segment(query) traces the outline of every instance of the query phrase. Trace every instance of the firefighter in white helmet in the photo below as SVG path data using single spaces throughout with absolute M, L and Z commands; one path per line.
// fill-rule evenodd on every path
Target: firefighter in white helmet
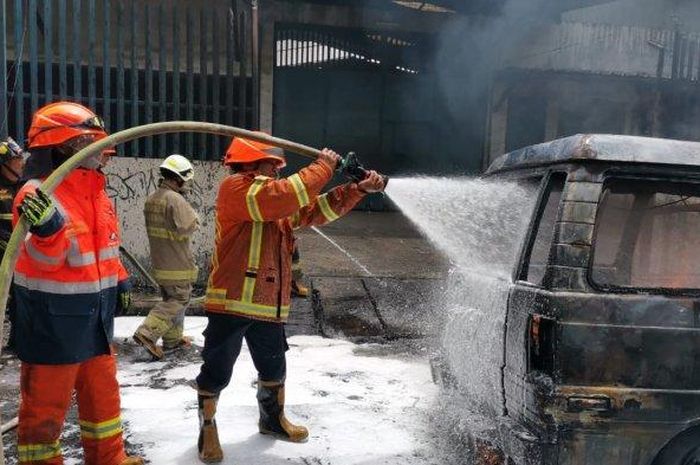
M 182 194 L 194 176 L 193 166 L 188 159 L 181 155 L 174 154 L 167 157 L 160 166 L 161 181 L 157 190 L 147 198 L 144 208 L 145 221 L 150 246 L 153 274 L 160 287 L 163 300 L 155 306 L 133 336 L 134 340 L 148 351 L 154 359 L 161 360 L 166 352 L 191 345 L 191 339 L 183 335 L 184 314 L 189 304 L 192 290 L 192 284 L 196 281 L 198 272 L 191 249 L 191 237 L 199 225 L 198 214 Z M 162 338 L 162 349 L 157 343 Z

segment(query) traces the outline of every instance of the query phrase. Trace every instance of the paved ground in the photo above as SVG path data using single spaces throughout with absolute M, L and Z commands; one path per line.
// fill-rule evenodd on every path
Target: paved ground
M 353 212 L 345 217 L 320 229 L 322 235 L 311 229 L 302 230 L 298 236 L 303 268 L 313 289 L 318 292 L 314 307 L 321 319 L 318 323 L 326 335 L 338 335 L 356 339 L 417 339 L 434 334 L 441 316 L 432 304 L 434 294 L 440 292 L 449 264 L 403 215 L 395 213 Z
M 397 212 L 378 213 L 374 212 L 351 212 L 350 214 L 320 229 L 377 277 L 388 277 L 405 279 L 438 279 L 448 270 L 448 263 L 402 214 Z M 353 277 L 366 275 L 361 268 L 329 242 L 311 229 L 302 229 L 298 235 L 304 270 L 309 276 L 338 277 Z
M 310 229 L 301 231 L 298 236 L 306 278 L 314 293 L 313 298 L 297 300 L 293 303 L 292 317 L 286 330 L 290 336 L 310 334 L 344 338 L 359 342 L 387 342 L 395 351 L 419 353 L 425 350 L 427 337 L 431 336 L 439 325 L 440 315 L 431 304 L 432 294 L 438 292 L 449 265 L 400 213 L 380 213 L 355 212 L 320 230 L 327 238 Z M 16 414 L 18 397 L 18 362 L 14 357 L 3 355 L 0 359 L 0 410 L 4 422 Z M 4 437 L 6 456 L 16 456 L 14 434 Z M 78 444 L 78 430 L 67 429 L 65 442 L 71 451 L 70 443 Z M 136 356 L 131 345 L 120 342 L 120 352 L 129 360 Z M 143 299 L 140 313 L 144 313 L 155 301 L 152 296 Z M 189 314 L 200 314 L 202 309 L 195 306 Z M 75 411 L 70 413 L 69 421 L 74 424 Z M 71 460 L 69 451 L 67 463 L 77 463 L 75 457 Z M 196 358 L 198 353 L 189 354 Z

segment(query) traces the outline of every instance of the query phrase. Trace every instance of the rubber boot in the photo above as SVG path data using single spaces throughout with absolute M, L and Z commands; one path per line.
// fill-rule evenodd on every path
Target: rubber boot
M 223 452 L 221 448 L 215 418 L 216 408 L 218 400 L 218 396 L 210 393 L 203 393 L 201 390 L 198 395 L 200 430 L 198 444 L 199 457 L 202 462 L 207 463 L 217 463 L 223 461 Z
M 307 428 L 293 424 L 286 418 L 284 413 L 285 393 L 284 383 L 279 381 L 267 382 L 259 380 L 257 396 L 260 412 L 259 429 L 260 433 L 274 436 L 274 437 L 291 442 L 306 442 L 309 433 Z
M 130 456 L 120 463 L 120 465 L 144 465 L 144 461 L 141 457 L 131 456 Z

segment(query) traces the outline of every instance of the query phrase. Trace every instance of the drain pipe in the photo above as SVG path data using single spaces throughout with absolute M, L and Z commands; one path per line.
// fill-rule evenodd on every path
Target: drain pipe
M 186 121 L 174 121 L 149 124 L 123 130 L 94 143 L 78 152 L 54 171 L 39 187 L 45 194 L 50 195 L 63 180 L 69 174 L 86 159 L 101 153 L 106 149 L 143 137 L 172 133 L 187 132 L 204 133 L 222 136 L 241 137 L 276 146 L 303 156 L 314 159 L 319 156 L 321 152 L 314 148 L 257 132 L 220 124 Z M 21 215 L 19 221 L 15 227 L 9 240 L 0 267 L 0 341 L 3 340 L 6 308 L 10 285 L 20 249 L 20 244 L 24 241 L 29 229 L 24 219 Z M 0 465 L 5 465 L 4 453 L 0 453 Z M 2 436 L 0 436 L 0 451 L 2 451 Z

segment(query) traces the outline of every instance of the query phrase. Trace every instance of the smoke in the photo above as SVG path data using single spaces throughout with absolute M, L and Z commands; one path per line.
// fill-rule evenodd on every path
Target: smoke
M 557 19 L 557 10 L 551 6 L 557 3 L 546 0 L 508 0 L 502 6 L 497 16 L 456 16 L 445 25 L 437 40 L 434 66 L 440 99 L 445 105 L 445 112 L 448 116 L 445 130 L 468 152 L 462 156 L 480 160 L 483 153 L 483 142 L 486 135 L 486 121 L 489 95 L 495 74 L 530 41 L 531 37 L 546 23 Z

